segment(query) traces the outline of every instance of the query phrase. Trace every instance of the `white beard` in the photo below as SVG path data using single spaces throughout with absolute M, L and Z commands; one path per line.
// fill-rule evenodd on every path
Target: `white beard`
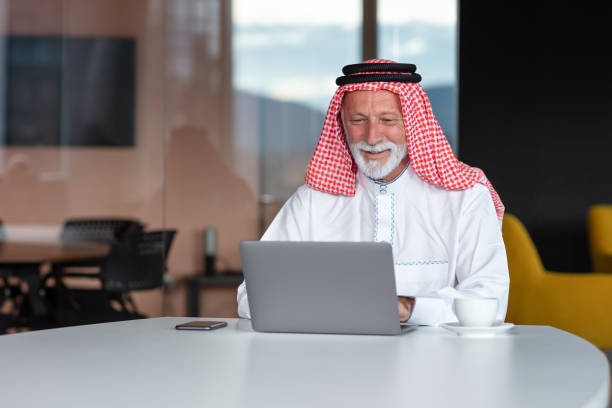
M 358 143 L 349 144 L 350 150 L 355 161 L 359 169 L 367 176 L 375 180 L 382 179 L 392 172 L 400 163 L 407 153 L 407 142 L 399 145 L 389 141 L 382 142 L 375 145 L 370 145 L 363 141 Z M 379 160 L 365 160 L 360 150 L 376 153 L 386 150 L 390 150 L 390 153 L 385 163 L 381 164 Z

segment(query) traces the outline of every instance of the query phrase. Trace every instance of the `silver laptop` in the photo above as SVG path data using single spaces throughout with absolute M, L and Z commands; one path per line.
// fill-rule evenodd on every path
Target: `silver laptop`
M 400 324 L 397 302 L 392 249 L 389 243 L 367 242 L 295 242 L 273 241 L 241 241 L 240 247 L 253 327 L 256 331 L 280 332 L 394 335 L 411 328 Z

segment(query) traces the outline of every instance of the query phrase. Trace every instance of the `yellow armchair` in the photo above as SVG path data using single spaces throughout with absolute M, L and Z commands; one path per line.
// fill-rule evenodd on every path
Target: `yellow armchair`
M 567 331 L 584 338 L 601 348 L 612 348 L 612 274 L 590 273 L 558 273 L 545 270 L 534 244 L 524 226 L 518 218 L 510 214 L 505 214 L 503 222 L 503 235 L 506 247 L 510 277 L 510 288 L 508 310 L 506 320 L 518 324 L 550 325 Z
M 587 216 L 587 220 L 591 260 L 594 272 L 607 273 L 612 273 L 612 205 L 601 204 L 590 207 Z

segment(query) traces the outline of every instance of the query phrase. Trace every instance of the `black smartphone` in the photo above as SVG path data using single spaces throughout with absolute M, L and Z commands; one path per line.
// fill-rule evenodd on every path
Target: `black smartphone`
M 227 326 L 227 322 L 223 321 L 193 321 L 189 322 L 176 325 L 175 328 L 178 330 L 212 330 L 220 328 Z

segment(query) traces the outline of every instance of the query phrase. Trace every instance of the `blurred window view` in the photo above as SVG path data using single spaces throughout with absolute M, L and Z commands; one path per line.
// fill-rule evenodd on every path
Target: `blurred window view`
M 61 237 L 103 241 L 116 249 L 108 255 L 125 257 L 108 261 L 96 286 L 101 291 L 131 258 L 137 270 L 146 260 L 137 252 L 158 238 L 168 243 L 145 263 L 157 258 L 155 283 L 140 288 L 129 298 L 143 316 L 184 315 L 190 301 L 195 315 L 235 316 L 235 286 L 242 279 L 239 240 L 258 240 L 284 202 L 303 183 L 306 168 L 319 136 L 325 114 L 343 65 L 362 61 L 362 1 L 195 0 L 0 0 L 0 165 L 0 239 L 10 242 L 65 243 Z M 436 114 L 451 143 L 456 146 L 454 110 L 456 1 L 427 2 L 378 0 L 378 57 L 416 63 Z M 13 287 L 12 295 L 0 301 L 0 314 L 20 311 L 18 306 L 29 289 L 15 271 L 0 267 L 0 289 Z M 200 288 L 196 277 L 232 274 L 232 281 Z M 50 261 L 40 265 L 42 276 L 59 269 Z M 117 294 L 112 306 L 119 309 L 131 304 Z M 54 278 L 40 283 L 53 292 Z M 116 245 L 127 245 L 133 252 L 117 250 Z M 54 317 L 41 312 L 38 319 Z M 191 296 L 200 290 L 202 299 Z M 76 225 L 79 232 L 67 234 Z
M 284 202 L 304 180 L 306 166 L 317 142 L 327 108 L 336 87 L 335 78 L 341 74 L 340 68 L 344 65 L 360 61 L 361 48 L 361 2 L 357 0 L 294 2 L 290 8 L 286 6 L 287 2 L 279 0 L 265 0 L 261 1 L 235 0 L 232 9 L 233 37 L 232 42 L 236 148 L 256 157 L 259 162 L 259 170 L 250 176 L 249 184 L 257 188 L 261 209 L 261 233 Z
M 423 77 L 422 84 L 430 99 L 434 113 L 455 153 L 457 153 L 456 106 L 457 42 L 457 0 L 432 0 L 428 1 L 406 0 L 377 0 L 378 40 L 378 56 L 401 62 L 415 63 L 418 71 Z

